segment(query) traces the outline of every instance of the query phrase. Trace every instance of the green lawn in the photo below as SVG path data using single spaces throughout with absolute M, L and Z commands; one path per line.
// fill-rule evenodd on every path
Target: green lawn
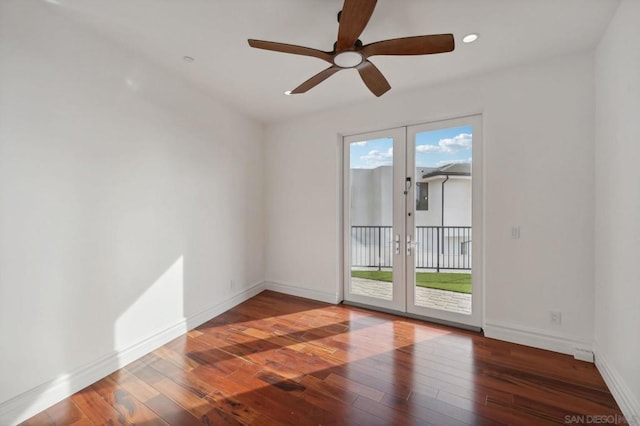
M 416 285 L 422 287 L 445 290 L 455 292 L 471 294 L 472 292 L 471 274 L 461 273 L 446 273 L 424 272 L 416 272 Z M 391 271 L 352 271 L 352 277 L 356 277 L 388 282 L 392 282 L 392 275 Z

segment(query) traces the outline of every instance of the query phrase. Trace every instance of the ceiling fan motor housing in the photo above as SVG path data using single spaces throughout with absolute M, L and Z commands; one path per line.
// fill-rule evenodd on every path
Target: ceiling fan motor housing
M 314 57 L 329 62 L 331 66 L 313 76 L 293 90 L 287 92 L 293 94 L 305 93 L 338 71 L 345 69 L 356 68 L 365 84 L 375 96 L 380 96 L 388 91 L 391 87 L 381 72 L 368 58 L 377 55 L 420 55 L 442 53 L 453 51 L 455 46 L 453 34 L 442 34 L 407 37 L 380 41 L 364 45 L 359 38 L 368 23 L 378 0 L 344 0 L 343 9 L 337 13 L 338 27 L 338 37 L 331 52 L 324 51 L 312 48 L 282 43 L 249 39 L 249 45 L 253 47 L 280 52 Z
M 336 54 L 333 58 L 333 63 L 337 66 L 341 68 L 352 68 L 356 67 L 362 63 L 365 59 L 363 55 L 356 51 L 346 51 Z
M 355 50 L 360 50 L 363 46 L 363 42 L 359 39 L 357 39 L 354 44 L 354 46 L 353 46 Z M 333 49 L 332 53 L 335 53 L 337 50 L 337 40 L 333 45 Z

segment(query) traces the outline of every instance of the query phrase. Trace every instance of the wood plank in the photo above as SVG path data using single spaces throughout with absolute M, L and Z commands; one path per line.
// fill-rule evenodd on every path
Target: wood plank
M 136 424 L 143 424 L 151 426 L 167 426 L 167 423 L 158 418 L 156 414 L 121 387 L 110 376 L 98 382 L 91 386 L 104 400 L 114 408 L 127 423 Z
M 159 381 L 153 385 L 157 390 L 168 398 L 172 400 L 194 416 L 199 419 L 203 417 L 206 413 L 210 411 L 211 407 L 207 400 L 195 394 L 169 379 L 166 378 Z
M 118 386 L 125 390 L 138 400 L 144 403 L 153 398 L 159 395 L 159 392 L 145 382 L 141 380 L 136 376 L 125 369 L 121 369 L 114 373 L 111 377 L 117 382 Z
M 81 426 L 93 426 L 94 424 L 78 407 L 71 399 L 66 399 L 54 405 L 48 409 L 38 414 L 22 424 L 24 426 L 47 425 L 58 425 Z
M 159 394 L 146 402 L 146 405 L 153 411 L 163 420 L 170 425 L 191 426 L 197 426 L 203 424 L 196 417 L 172 400 L 162 394 Z
M 129 425 L 124 416 L 123 416 L 112 406 L 101 397 L 95 390 L 93 385 L 75 394 L 70 397 L 71 401 L 87 416 L 90 421 L 97 425 Z
M 212 407 L 212 410 L 205 415 L 207 421 L 213 424 L 229 424 L 233 423 L 246 424 L 252 424 L 265 417 L 265 413 L 262 413 L 254 408 L 251 404 L 248 404 L 237 398 L 224 395 L 221 391 L 217 391 L 207 397 L 207 399 Z M 263 423 L 270 423 L 273 421 L 269 418 Z
M 318 406 L 312 404 L 301 396 L 304 389 L 303 385 L 293 388 L 284 388 L 272 385 L 263 380 L 264 372 L 249 368 L 236 371 L 227 380 L 245 384 L 249 390 L 235 397 L 251 406 L 259 402 L 266 404 L 268 416 L 277 421 L 288 423 L 302 424 L 332 417 L 333 413 L 329 412 Z
M 403 412 L 390 405 L 385 405 L 361 395 L 357 399 L 354 403 L 354 407 L 358 408 L 380 419 L 383 423 L 388 425 L 411 424 L 420 424 L 419 420 L 412 414 L 407 411 Z M 448 419 L 447 425 L 455 425 L 452 419 Z
M 326 383 L 357 394 L 377 402 L 380 402 L 384 396 L 384 392 L 383 392 L 340 375 L 331 373 L 325 380 Z
M 398 424 L 453 425 L 472 424 L 541 425 L 562 423 L 567 415 L 622 415 L 596 368 L 568 356 L 485 338 L 480 334 L 343 305 L 333 305 L 266 291 L 222 314 L 26 421 L 23 426 L 53 424 L 78 425 L 127 424 L 192 425 L 201 424 L 314 425 L 346 424 L 375 425 Z

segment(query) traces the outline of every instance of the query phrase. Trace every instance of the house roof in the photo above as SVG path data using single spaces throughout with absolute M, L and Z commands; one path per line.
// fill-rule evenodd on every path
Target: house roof
M 440 176 L 471 176 L 471 163 L 449 163 L 451 164 L 446 164 L 438 168 L 432 169 L 423 174 L 422 177 L 423 179 L 431 177 Z

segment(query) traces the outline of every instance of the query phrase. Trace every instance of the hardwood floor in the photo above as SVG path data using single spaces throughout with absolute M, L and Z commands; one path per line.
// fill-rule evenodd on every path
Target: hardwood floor
M 368 425 L 417 424 L 436 425 L 491 424 L 519 425 L 577 424 L 581 415 L 622 415 L 594 365 L 567 356 L 485 338 L 478 334 L 342 305 L 336 306 L 266 291 L 210 321 L 28 420 L 22 425 L 101 425 L 105 424 L 168 425 L 229 425 L 247 424 L 270 425 L 327 425 L 331 424 Z

